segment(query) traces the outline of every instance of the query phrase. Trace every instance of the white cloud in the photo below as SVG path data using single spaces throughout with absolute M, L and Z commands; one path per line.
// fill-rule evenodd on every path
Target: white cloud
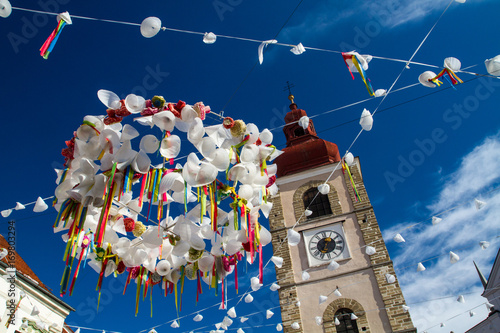
M 442 178 L 444 183 L 432 204 L 427 207 L 429 211 L 429 219 L 411 228 L 407 228 L 418 221 L 403 223 L 384 230 L 383 234 L 391 250 L 391 256 L 394 262 L 397 275 L 415 325 L 421 331 L 445 321 L 447 333 L 451 330 L 456 333 L 465 331 L 486 318 L 487 312 L 483 304 L 473 311 L 478 314 L 470 319 L 468 310 L 487 301 L 479 295 L 483 289 L 473 264 L 473 259 L 487 277 L 500 245 L 498 219 L 500 215 L 500 190 L 494 190 L 500 179 L 500 135 L 488 138 L 462 159 L 456 171 Z M 430 217 L 452 207 L 457 207 L 439 216 L 444 218 L 439 224 L 432 226 Z M 406 243 L 396 244 L 389 241 L 399 231 L 405 239 Z M 474 197 L 479 197 L 488 204 L 479 211 L 474 206 Z M 449 260 L 449 250 L 456 253 L 461 257 L 457 263 L 451 264 Z M 478 243 L 483 240 L 490 241 L 492 246 L 483 251 Z M 427 269 L 422 272 L 416 272 L 417 262 L 422 262 Z M 457 303 L 456 298 L 463 293 L 467 300 L 465 304 Z M 422 302 L 430 299 L 440 299 L 432 302 Z

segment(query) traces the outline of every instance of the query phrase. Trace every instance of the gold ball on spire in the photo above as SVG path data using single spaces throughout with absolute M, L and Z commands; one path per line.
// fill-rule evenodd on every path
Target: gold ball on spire
M 294 101 L 294 95 L 290 94 L 288 97 L 288 98 L 291 102 L 293 105 Z

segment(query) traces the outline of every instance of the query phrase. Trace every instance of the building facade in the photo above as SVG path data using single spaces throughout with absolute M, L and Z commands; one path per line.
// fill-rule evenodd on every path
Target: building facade
M 371 204 L 364 186 L 359 158 L 355 159 L 348 172 L 342 168 L 340 155 L 337 146 L 318 137 L 311 119 L 307 127 L 298 121 L 306 115 L 306 111 L 298 109 L 291 96 L 290 112 L 286 115 L 284 131 L 288 143 L 283 154 L 277 158 L 279 194 L 271 198 L 273 206 L 269 219 L 273 242 L 274 255 L 284 259 L 282 268 L 276 268 L 277 279 L 281 287 L 279 291 L 283 326 L 285 332 L 416 332 L 409 314 L 403 307 L 405 302 Z M 298 246 L 290 246 L 286 240 L 287 232 L 292 228 L 302 235 Z M 318 192 L 318 186 L 327 182 L 330 191 L 324 195 Z M 333 259 L 339 264 L 338 268 L 330 270 L 329 265 Z M 367 245 L 376 249 L 373 255 L 366 254 Z M 304 280 L 303 271 L 308 273 L 311 278 Z M 292 328 L 292 323 L 299 323 L 299 329 Z
M 14 251 L 0 261 L 0 332 L 11 333 L 68 333 L 73 332 L 64 323 L 66 318 L 71 311 L 75 311 L 73 308 L 53 295 L 26 263 L 18 253 Z M 0 250 L 5 249 L 9 249 L 9 244 L 1 234 L 0 236 Z M 9 270 L 13 264 L 16 267 L 15 274 Z M 10 323 L 7 328 L 8 321 Z M 15 275 L 14 279 L 11 278 Z
M 485 297 L 490 307 L 490 311 L 487 318 L 470 329 L 465 332 L 468 333 L 495 333 L 500 332 L 500 261 L 500 251 L 499 249 L 487 281 L 477 267 L 476 268 L 479 274 L 484 290 L 481 296 Z

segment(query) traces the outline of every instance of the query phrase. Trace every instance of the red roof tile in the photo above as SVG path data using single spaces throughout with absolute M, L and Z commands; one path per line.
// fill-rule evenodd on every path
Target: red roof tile
M 15 253 L 16 257 L 15 264 L 17 272 L 19 272 L 35 281 L 39 286 L 48 291 L 51 292 L 51 290 L 46 286 L 43 283 L 22 258 L 15 250 Z M 0 234 L 0 248 L 4 248 L 8 249 L 9 245 L 5 238 Z M 7 264 L 9 264 L 7 257 L 6 257 L 1 260 L 1 261 Z

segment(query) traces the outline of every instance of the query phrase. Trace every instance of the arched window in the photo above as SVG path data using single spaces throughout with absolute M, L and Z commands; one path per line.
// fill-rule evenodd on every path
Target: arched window
M 303 128 L 301 127 L 299 127 L 294 130 L 294 137 L 299 137 L 305 135 L 305 132 Z
M 322 195 L 324 194 L 319 193 L 316 187 L 314 187 L 306 191 L 303 196 L 304 209 L 308 209 L 307 208 L 313 212 L 310 216 L 307 217 L 308 219 L 326 215 L 333 214 L 331 209 L 329 200 L 327 195 Z
M 336 332 L 339 333 L 359 333 L 359 331 L 357 325 L 356 320 L 351 320 L 351 315 L 353 312 L 352 310 L 345 308 L 343 308 L 338 310 L 335 314 L 335 318 L 339 319 L 340 325 L 336 325 Z

